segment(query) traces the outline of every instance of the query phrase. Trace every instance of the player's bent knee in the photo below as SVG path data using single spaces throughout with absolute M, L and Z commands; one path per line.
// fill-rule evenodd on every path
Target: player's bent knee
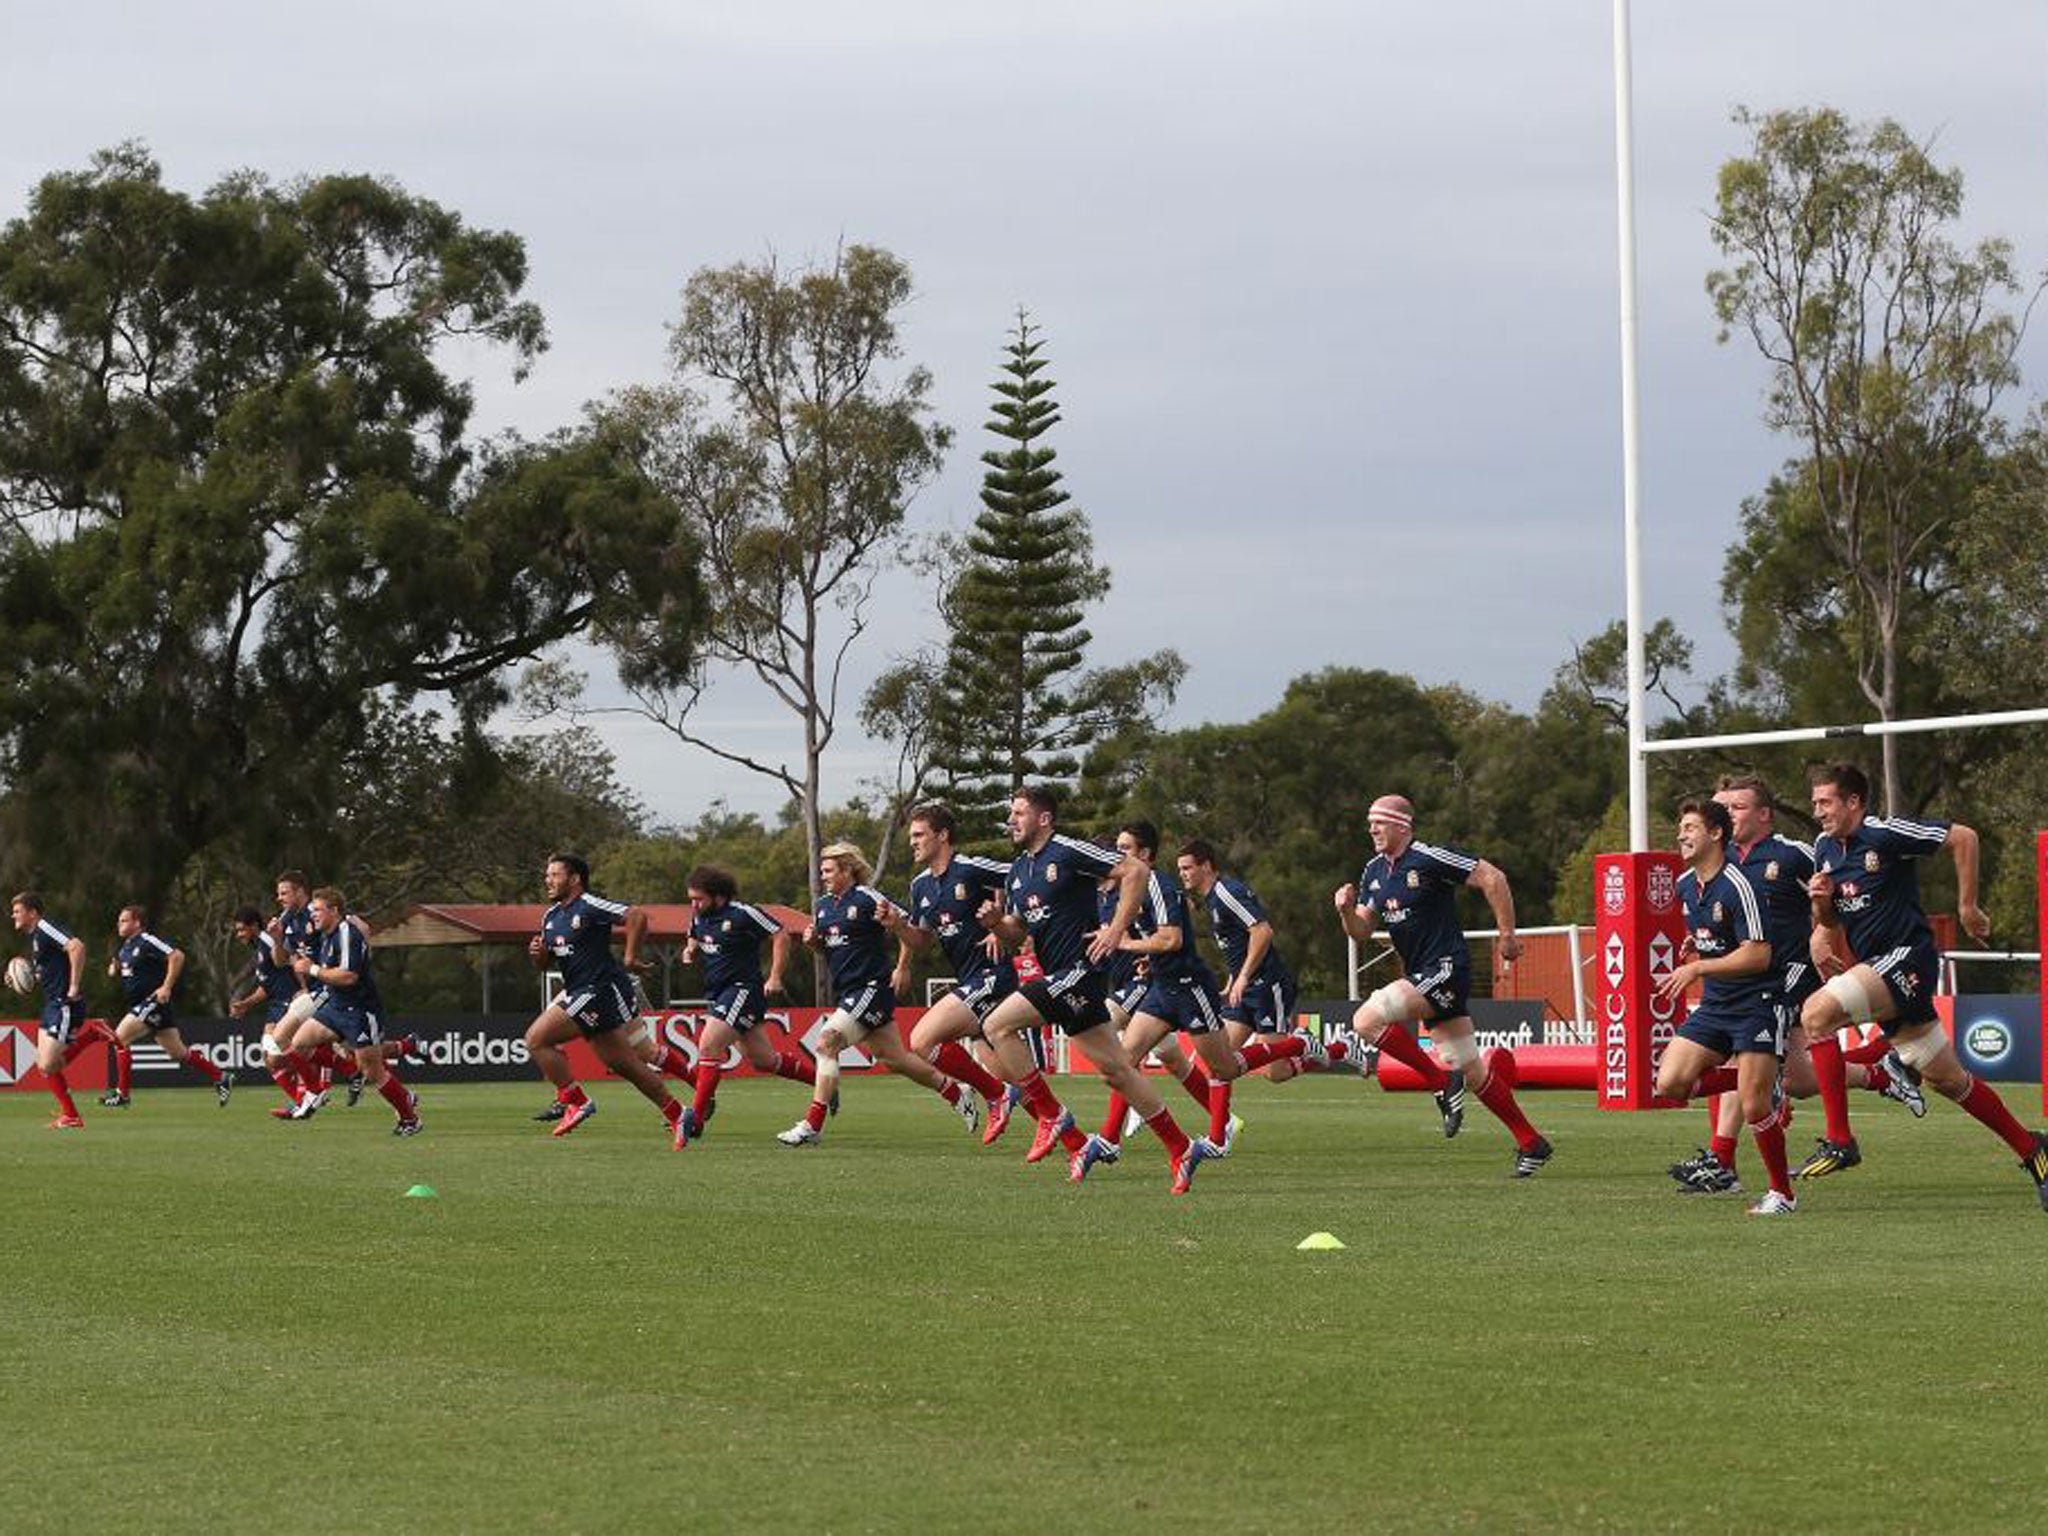
M 1908 1066 L 1923 1073 L 1938 1065 L 1944 1055 L 1951 1052 L 1945 1032 L 1939 1026 L 1929 1025 L 1908 1038 L 1895 1038 L 1894 1046 L 1901 1060 Z
M 1472 1033 L 1433 1038 L 1432 1042 L 1443 1065 L 1450 1070 L 1469 1071 L 1481 1062 L 1482 1056 Z
M 1877 1018 L 1879 999 L 1872 996 L 1862 977 L 1851 971 L 1831 978 L 1824 984 L 1822 991 L 1809 1000 L 1801 1021 L 1806 1022 L 1815 1017 L 1817 1005 L 1824 996 L 1832 1001 L 1833 1007 L 1817 1010 L 1829 1016 L 1838 1012 L 1843 1022 L 1857 1024 Z M 1808 1023 L 1808 1034 L 1813 1034 L 1813 1027 Z
M 1397 1023 L 1410 1024 L 1418 1021 L 1422 1016 L 1424 1005 L 1420 994 L 1406 982 L 1396 981 L 1380 988 L 1367 998 L 1365 1008 L 1373 1012 L 1381 1022 L 1381 1026 Z

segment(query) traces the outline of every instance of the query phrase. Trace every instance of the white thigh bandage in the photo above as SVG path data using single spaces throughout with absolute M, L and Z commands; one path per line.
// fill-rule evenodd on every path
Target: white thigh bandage
M 1928 1024 L 1909 1037 L 1894 1037 L 1894 1047 L 1900 1059 L 1916 1071 L 1925 1071 L 1941 1054 L 1948 1045 L 1947 1032 L 1938 1024 Z
M 1366 1002 L 1379 1013 L 1384 1022 L 1406 1024 L 1418 1021 L 1425 1011 L 1426 1001 L 1412 985 L 1404 981 L 1389 984 L 1372 993 Z
M 1874 1020 L 1878 1017 L 1877 1006 L 1862 981 L 1852 970 L 1828 979 L 1824 988 L 1842 1007 L 1850 1024 L 1858 1024 Z
M 283 1055 L 283 1049 L 272 1035 L 266 1033 L 262 1038 L 262 1052 L 266 1058 L 274 1058 Z
M 628 1035 L 629 1042 L 636 1047 L 655 1043 L 657 1031 L 654 1021 L 643 1016 L 637 1018 Z
M 1439 1058 L 1448 1069 L 1467 1071 L 1481 1061 L 1481 1053 L 1472 1035 L 1468 1033 L 1449 1037 L 1432 1037 L 1432 1043 Z
M 288 1005 L 280 1021 L 280 1027 L 288 1028 L 303 1022 L 311 1017 L 319 1006 L 318 997 L 312 992 L 303 991 L 295 995 Z
M 826 1028 L 837 1032 L 846 1047 L 860 1046 L 874 1028 L 843 1009 L 835 1009 L 826 1022 Z

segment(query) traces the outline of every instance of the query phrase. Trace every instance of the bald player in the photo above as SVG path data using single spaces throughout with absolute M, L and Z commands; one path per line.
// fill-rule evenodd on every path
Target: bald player
M 1518 1145 L 1511 1176 L 1530 1178 L 1552 1158 L 1553 1146 L 1528 1122 L 1513 1093 L 1515 1059 L 1506 1049 L 1480 1053 L 1467 1007 L 1472 963 L 1455 908 L 1457 889 L 1469 885 L 1482 891 L 1496 919 L 1498 954 L 1505 963 L 1521 955 L 1510 885 L 1501 870 L 1474 855 L 1417 840 L 1413 805 L 1402 795 L 1385 795 L 1372 802 L 1367 823 L 1375 851 L 1357 880 L 1334 893 L 1334 904 L 1346 933 L 1362 942 L 1383 924 L 1405 973 L 1369 996 L 1352 1021 L 1357 1037 L 1419 1073 L 1435 1094 L 1446 1137 L 1455 1136 L 1462 1125 L 1465 1094 L 1471 1092 L 1508 1128 Z M 1425 1024 L 1444 1066 L 1424 1054 L 1410 1030 Z

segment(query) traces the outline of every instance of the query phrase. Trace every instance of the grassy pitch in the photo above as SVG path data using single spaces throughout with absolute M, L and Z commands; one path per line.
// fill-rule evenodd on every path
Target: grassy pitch
M 47 1132 L 47 1099 L 0 1095 L 3 1425 L 13 1466 L 0 1516 L 7 1530 L 1121 1530 L 2039 1530 L 2048 1510 L 2038 1459 L 2048 1400 L 2048 1216 L 2006 1150 L 1945 1103 L 1922 1120 L 1858 1095 L 1865 1166 L 1809 1188 L 1794 1219 L 1749 1220 L 1744 1197 L 1678 1197 L 1662 1169 L 1704 1137 L 1704 1114 L 1602 1115 L 1583 1094 L 1529 1096 L 1560 1155 L 1536 1180 L 1509 1180 L 1510 1142 L 1480 1107 L 1447 1145 L 1426 1098 L 1326 1078 L 1243 1089 L 1240 1149 L 1174 1200 L 1159 1147 L 1142 1133 L 1077 1191 L 1058 1160 L 1023 1168 L 1027 1123 L 986 1151 L 937 1100 L 901 1082 L 852 1079 L 823 1147 L 789 1150 L 771 1140 L 802 1104 L 790 1083 L 728 1082 L 710 1138 L 678 1156 L 630 1088 L 601 1085 L 602 1114 L 566 1141 L 526 1119 L 546 1098 L 539 1085 L 428 1088 L 425 1136 L 396 1141 L 380 1100 L 288 1127 L 263 1114 L 276 1094 L 248 1083 L 225 1111 L 204 1091 L 146 1090 L 125 1113 L 88 1108 L 84 1133 Z M 1345 1252 L 1296 1252 L 1315 1230 L 1337 1233 Z M 1071 1087 L 1077 1109 L 1100 1113 L 1100 1087 Z

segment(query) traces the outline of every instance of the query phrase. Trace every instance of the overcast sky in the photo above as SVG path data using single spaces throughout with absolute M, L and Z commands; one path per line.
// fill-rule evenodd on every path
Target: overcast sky
M 1019 303 L 1043 325 L 1066 419 L 1054 446 L 1117 587 L 1092 623 L 1100 662 L 1176 645 L 1192 665 L 1175 720 L 1244 720 L 1270 705 L 1291 676 L 1331 663 L 1384 666 L 1526 707 L 1569 648 L 1622 612 L 1618 331 L 1610 7 L 1602 2 L 1413 4 L 1062 0 L 998 7 L 963 0 L 588 4 L 212 4 L 151 8 L 73 0 L 61 6 L 10 5 L 0 44 L 0 194 L 11 217 L 38 176 L 130 136 L 150 143 L 172 183 L 197 192 L 226 169 L 377 172 L 526 242 L 554 347 L 523 386 L 488 354 L 458 360 L 479 373 L 481 427 L 546 432 L 615 386 L 657 378 L 681 283 L 697 267 L 762 256 L 826 257 L 841 238 L 888 246 L 917 273 L 905 352 L 935 373 L 938 414 L 961 434 L 945 476 L 913 508 L 922 527 L 972 519 L 989 384 Z M 1664 4 L 1634 7 L 1647 602 L 1694 636 L 1707 671 L 1729 662 L 1716 585 L 1739 505 L 1787 454 L 1758 424 L 1763 365 L 1742 343 L 1718 346 L 1701 279 L 1715 261 L 1706 223 L 1717 165 L 1743 146 L 1729 109 L 1832 105 L 1860 118 L 1893 115 L 1966 173 L 1966 232 L 2011 236 L 2029 273 L 2048 260 L 2048 7 L 2022 1 Z M 623 722 L 606 726 L 630 783 L 661 816 L 688 821 L 718 794 L 737 808 L 772 808 L 774 789 Z M 706 729 L 760 755 L 795 751 L 795 723 L 737 679 L 706 703 Z M 915 584 L 892 582 L 853 683 L 937 632 Z M 879 768 L 881 755 L 850 738 L 827 771 L 835 799 Z M 2038 334 L 2025 353 L 2030 399 L 2048 373 Z

